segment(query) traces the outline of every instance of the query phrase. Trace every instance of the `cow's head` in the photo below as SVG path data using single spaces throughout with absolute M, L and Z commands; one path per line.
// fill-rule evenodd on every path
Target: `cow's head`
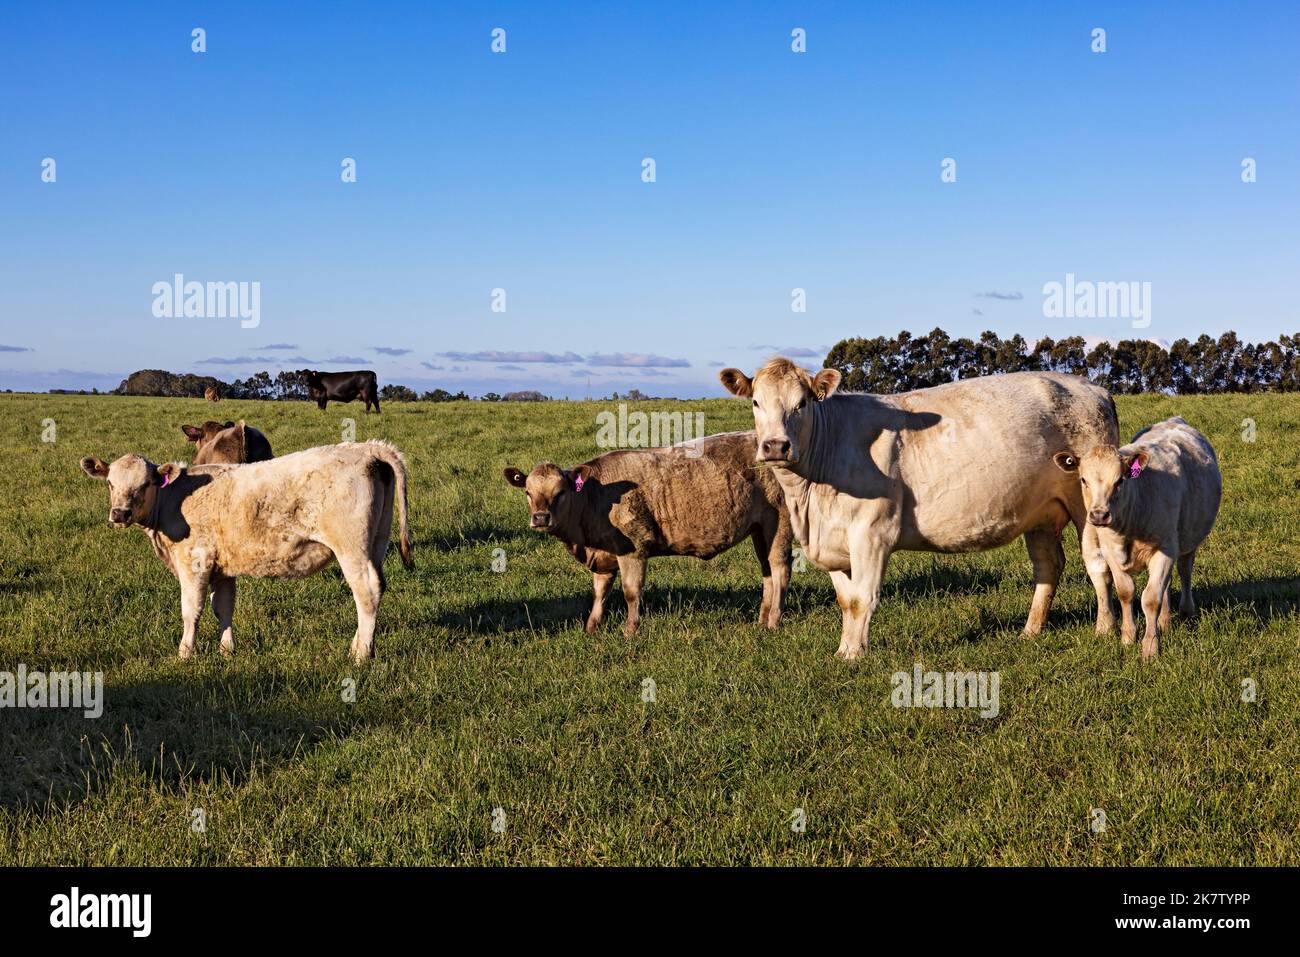
M 228 421 L 223 424 L 209 419 L 200 426 L 184 425 L 180 427 L 188 441 L 201 448 L 225 429 L 231 428 L 236 424 L 232 421 Z
M 193 436 L 190 430 L 196 427 L 182 427 L 186 434 L 196 445 L 197 449 L 194 460 L 194 465 L 213 464 L 240 464 L 247 461 L 247 452 L 246 423 L 241 419 L 238 423 L 228 422 L 224 425 L 210 421 L 205 423 Z
M 81 459 L 81 467 L 90 477 L 107 480 L 110 493 L 110 505 L 109 522 L 116 527 L 145 523 L 153 510 L 158 489 L 179 476 L 182 469 L 172 462 L 157 466 L 137 454 L 126 454 L 109 465 L 94 456 Z
M 790 467 L 797 464 L 811 437 L 812 417 L 809 413 L 811 404 L 825 400 L 833 394 L 840 384 L 841 374 L 833 369 L 824 369 L 813 376 L 787 359 L 778 357 L 769 361 L 751 379 L 738 369 L 730 368 L 720 371 L 720 379 L 727 390 L 738 396 L 751 398 L 757 436 L 757 461 Z
M 304 369 L 294 373 L 299 379 L 306 383 L 312 383 L 316 378 L 318 373 L 312 370 Z
M 1089 522 L 1101 528 L 1112 525 L 1115 511 L 1122 507 L 1126 494 L 1125 483 L 1139 477 L 1146 466 L 1148 458 L 1146 451 L 1123 452 L 1113 446 L 1105 445 L 1094 448 L 1080 457 L 1069 451 L 1058 452 L 1053 458 L 1054 463 L 1065 472 L 1078 475 Z
M 551 531 L 569 526 L 570 518 L 580 506 L 576 500 L 592 477 L 592 468 L 582 464 L 567 472 L 552 463 L 547 462 L 539 465 L 527 476 L 515 467 L 504 469 L 504 476 L 509 484 L 524 491 L 528 499 L 530 511 L 530 528 L 541 531 Z

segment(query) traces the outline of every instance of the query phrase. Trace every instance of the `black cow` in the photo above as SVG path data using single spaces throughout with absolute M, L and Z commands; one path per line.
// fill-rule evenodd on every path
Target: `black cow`
M 359 397 L 365 401 L 367 414 L 371 411 L 372 404 L 376 413 L 380 412 L 376 372 L 368 370 L 341 372 L 319 372 L 311 370 L 299 370 L 296 374 L 306 383 L 310 397 L 324 410 L 328 400 L 350 402 Z

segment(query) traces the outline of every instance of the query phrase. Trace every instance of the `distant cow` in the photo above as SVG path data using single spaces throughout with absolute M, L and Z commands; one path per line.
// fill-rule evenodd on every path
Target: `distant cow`
M 206 400 L 214 402 L 219 401 L 222 397 L 219 387 L 215 386 L 210 386 L 205 389 L 204 396 Z
M 769 628 L 779 627 L 790 575 L 791 531 L 780 488 L 769 472 L 752 469 L 756 446 L 754 432 L 721 434 L 666 448 L 612 451 L 567 471 L 543 462 L 526 476 L 517 468 L 504 469 L 510 485 L 525 490 L 530 506 L 530 527 L 561 539 L 577 560 L 593 572 L 594 603 L 585 628 L 589 634 L 599 626 L 616 573 L 620 573 L 628 611 L 625 633 L 636 633 L 648 558 L 665 555 L 688 555 L 708 560 L 750 537 L 764 577 L 759 623 Z
M 1061 470 L 1079 477 L 1090 523 L 1097 528 L 1100 545 L 1115 583 L 1122 611 L 1121 641 L 1133 645 L 1136 633 L 1132 604 L 1135 588 L 1132 574 L 1147 568 L 1148 580 L 1141 599 L 1146 628 L 1142 645 L 1142 658 L 1149 661 L 1158 653 L 1159 637 L 1170 625 L 1170 590 L 1173 568 L 1177 564 L 1181 586 L 1180 614 L 1188 618 L 1196 614 L 1191 585 L 1195 554 L 1213 527 L 1221 501 L 1222 482 L 1215 452 L 1206 437 L 1178 416 L 1144 429 L 1126 446 L 1103 445 L 1078 455 L 1068 449 L 1053 456 Z
M 220 423 L 210 420 L 200 426 L 182 425 L 181 429 L 189 442 L 195 446 L 194 464 L 239 464 L 268 460 L 274 457 L 269 441 L 258 429 L 246 425 L 245 421 Z
M 156 553 L 180 583 L 183 632 L 178 652 L 183 659 L 194 653 L 196 629 L 209 593 L 221 630 L 221 650 L 228 654 L 235 650 L 232 628 L 236 576 L 302 578 L 319 571 L 335 558 L 354 595 L 359 621 L 350 651 L 357 664 L 373 657 L 375 618 L 386 583 L 382 567 L 391 532 L 394 496 L 399 506 L 401 559 L 407 568 L 414 567 L 407 520 L 406 465 L 400 450 L 385 442 L 371 441 L 320 447 L 249 465 L 210 465 L 185 468 L 174 463 L 156 465 L 141 456 L 129 453 L 108 465 L 98 458 L 84 457 L 80 465 L 89 476 L 109 480 L 111 524 L 116 527 L 139 526 L 147 532 Z
M 359 397 L 365 401 L 367 414 L 371 411 L 372 404 L 376 413 L 380 411 L 376 372 L 368 370 L 330 373 L 317 372 L 312 370 L 299 370 L 297 374 L 306 385 L 310 396 L 323 411 L 329 401 L 350 402 Z
M 836 393 L 842 375 L 830 368 L 811 376 L 785 358 L 774 358 L 751 379 L 735 368 L 720 372 L 722 383 L 736 395 L 751 397 L 758 438 L 757 461 L 772 468 L 783 489 L 795 533 L 808 557 L 830 573 L 843 614 L 839 657 L 852 661 L 865 652 L 888 558 L 894 551 L 975 552 L 1003 546 L 1023 534 L 1033 567 L 1036 591 L 1024 633 L 1034 635 L 1044 626 L 1065 561 L 1059 533 L 1068 521 L 1079 530 L 1086 565 L 1099 599 L 1098 628 L 1113 624 L 1106 566 L 1076 482 L 1048 464 L 1056 450 L 1116 443 L 1118 431 L 1116 408 L 1106 391 L 1078 377 L 1051 373 L 1016 373 L 964 380 L 891 396 Z

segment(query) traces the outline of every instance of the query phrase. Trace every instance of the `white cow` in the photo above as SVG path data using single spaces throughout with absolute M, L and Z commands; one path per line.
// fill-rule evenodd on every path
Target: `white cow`
M 1191 585 L 1195 554 L 1213 527 L 1221 501 L 1222 481 L 1215 453 L 1206 437 L 1178 416 L 1144 429 L 1127 446 L 1102 445 L 1078 455 L 1066 449 L 1053 458 L 1062 471 L 1079 477 L 1090 524 L 1097 527 L 1098 540 L 1115 583 L 1123 615 L 1120 640 L 1126 645 L 1134 644 L 1136 631 L 1132 605 L 1135 590 L 1133 574 L 1147 568 L 1149 578 L 1141 599 L 1146 627 L 1141 649 L 1144 661 L 1157 655 L 1160 634 L 1171 624 L 1169 588 L 1176 563 L 1181 585 L 1180 614 L 1188 618 L 1196 614 Z
M 323 446 L 253 464 L 186 466 L 176 463 L 155 464 L 136 454 L 126 454 L 109 465 L 92 456 L 80 460 L 86 474 L 109 482 L 111 524 L 117 527 L 140 526 L 147 532 L 156 553 L 180 583 L 183 633 L 179 648 L 181 659 L 193 655 L 197 626 L 209 593 L 221 628 L 221 651 L 234 653 L 233 622 L 236 576 L 300 578 L 317 572 L 336 559 L 354 595 L 359 624 L 350 649 L 357 664 L 373 657 L 375 620 L 385 583 L 382 567 L 390 537 L 395 496 L 400 512 L 400 554 L 407 568 L 413 565 L 407 519 L 406 466 L 402 452 L 384 441 Z
M 1061 531 L 1070 522 L 1079 532 L 1087 569 L 1098 596 L 1097 630 L 1113 628 L 1107 567 L 1092 527 L 1087 524 L 1078 482 L 1049 463 L 1059 449 L 1117 442 L 1117 413 L 1108 392 L 1078 377 L 1049 373 L 1019 373 L 971 379 L 891 396 L 837 392 L 841 373 L 826 368 L 813 377 L 785 358 L 773 358 L 751 379 L 735 368 L 721 371 L 720 379 L 733 394 L 752 398 L 758 438 L 758 464 L 776 468 L 796 535 L 808 557 L 831 574 L 844 618 L 838 656 L 853 661 L 867 649 L 871 617 L 877 606 L 886 565 L 893 551 L 975 552 L 1003 546 L 1023 534 L 1033 567 L 1035 594 L 1024 632 L 1033 636 L 1044 626 L 1064 564 Z

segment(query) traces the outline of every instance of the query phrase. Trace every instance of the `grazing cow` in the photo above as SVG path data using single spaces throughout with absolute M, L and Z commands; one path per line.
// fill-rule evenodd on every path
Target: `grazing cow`
M 616 573 L 620 573 L 628 611 L 625 632 L 630 637 L 637 629 L 648 558 L 664 555 L 688 555 L 708 560 L 750 537 L 763 573 L 763 591 L 758 623 L 776 629 L 781 621 L 790 574 L 791 531 L 780 488 L 769 473 L 752 468 L 756 445 L 754 432 L 720 434 L 666 448 L 612 451 L 567 471 L 545 462 L 525 476 L 517 467 L 504 469 L 508 483 L 526 492 L 530 509 L 530 527 L 561 539 L 575 558 L 593 572 L 594 602 L 585 629 L 590 634 L 599 626 Z
M 380 412 L 376 372 L 368 370 L 330 373 L 317 372 L 312 370 L 299 370 L 296 374 L 305 382 L 312 400 L 316 401 L 321 411 L 326 408 L 328 400 L 350 402 L 359 397 L 365 401 L 366 413 L 370 413 L 372 404 L 376 413 Z
M 183 660 L 194 654 L 196 629 L 209 592 L 221 631 L 221 651 L 234 652 L 232 625 L 236 576 L 302 578 L 319 571 L 335 558 L 354 595 L 359 622 L 350 651 L 357 664 L 373 657 L 375 618 L 386 583 L 382 567 L 391 533 L 393 502 L 396 495 L 400 519 L 399 548 L 404 566 L 414 567 L 407 521 L 406 465 L 401 451 L 384 441 L 322 446 L 255 464 L 184 467 L 175 463 L 156 465 L 136 453 L 123 456 L 110 465 L 95 457 L 82 458 L 81 466 L 88 475 L 109 481 L 111 524 L 116 527 L 139 526 L 147 532 L 155 552 L 180 583 L 183 632 L 178 652 Z
M 209 420 L 201 426 L 182 425 L 181 429 L 195 449 L 194 465 L 215 464 L 241 464 L 268 460 L 274 457 L 269 442 L 259 430 L 246 425 L 244 419 L 238 422 L 228 421 L 224 424 Z
M 1214 449 L 1203 435 L 1180 417 L 1173 417 L 1139 432 L 1130 444 L 1117 449 L 1112 444 L 1095 447 L 1079 456 L 1067 449 L 1053 456 L 1058 467 L 1080 480 L 1089 523 L 1097 528 L 1099 542 L 1121 603 L 1122 616 L 1121 639 L 1126 646 L 1134 643 L 1136 632 L 1132 604 L 1135 588 L 1132 574 L 1147 568 L 1148 578 L 1141 600 L 1146 627 L 1142 647 L 1142 659 L 1149 661 L 1157 655 L 1160 634 L 1170 627 L 1170 589 L 1175 563 L 1181 584 L 1180 615 L 1191 618 L 1196 612 L 1192 591 L 1192 576 L 1195 554 L 1213 527 L 1221 501 L 1222 481 Z
M 206 400 L 214 402 L 218 401 L 222 398 L 220 389 L 216 386 L 210 386 L 205 389 L 204 396 Z
M 1024 633 L 1034 635 L 1044 626 L 1064 563 L 1060 532 L 1068 521 L 1079 530 L 1086 566 L 1098 595 L 1098 629 L 1113 626 L 1106 569 L 1077 484 L 1047 462 L 1056 450 L 1116 442 L 1117 412 L 1107 392 L 1078 377 L 1049 373 L 1017 373 L 965 380 L 891 396 L 837 393 L 841 373 L 827 368 L 812 376 L 784 358 L 773 358 L 751 379 L 735 368 L 721 371 L 720 378 L 731 393 L 751 398 L 758 437 L 757 462 L 772 468 L 784 491 L 795 534 L 807 556 L 830 573 L 842 611 L 842 636 L 837 655 L 851 661 L 867 650 L 871 617 L 877 606 L 888 558 L 893 551 L 976 552 L 1003 546 L 1023 534 L 1033 567 L 1035 594 Z

